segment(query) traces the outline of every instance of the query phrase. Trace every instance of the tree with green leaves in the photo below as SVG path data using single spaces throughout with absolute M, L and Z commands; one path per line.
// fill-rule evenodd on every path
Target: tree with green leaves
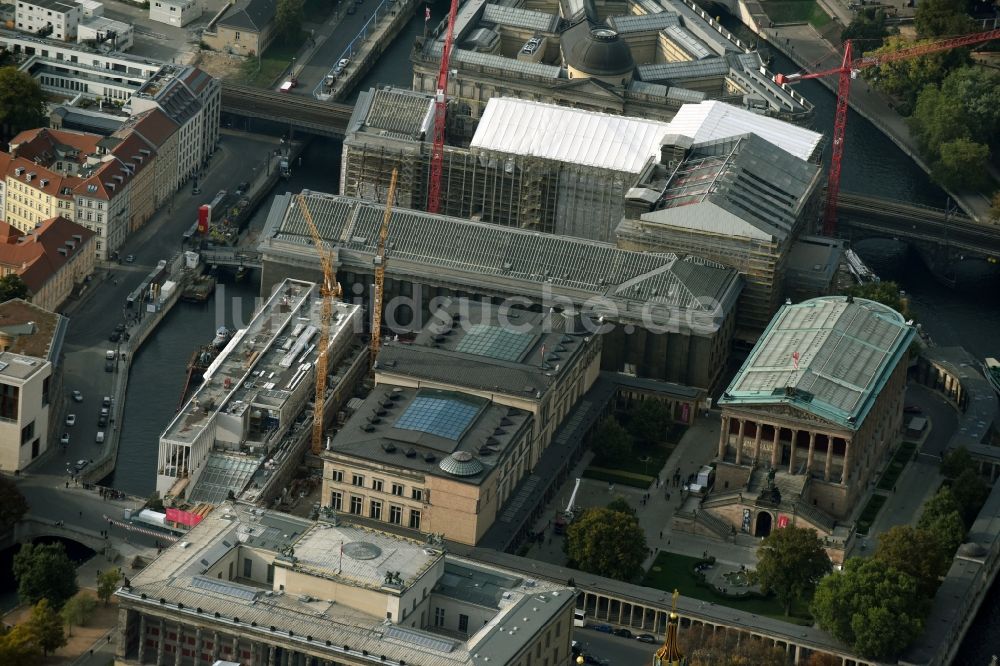
M 45 101 L 40 85 L 26 72 L 22 72 L 15 66 L 0 67 L 0 120 L 5 138 L 9 139 L 21 131 L 47 125 L 45 121 Z
M 26 624 L 20 624 L 10 628 L 0 625 L 0 664 L 29 664 L 36 663 L 41 654 L 41 650 L 35 641 L 34 637 Z
M 921 0 L 917 6 L 915 16 L 915 24 L 918 36 L 922 38 L 930 38 L 948 36 L 955 36 L 965 34 L 972 30 L 972 24 L 968 12 L 967 0 Z
M 942 457 L 940 468 L 941 473 L 948 479 L 955 479 L 968 469 L 974 469 L 975 465 L 971 455 L 965 447 L 958 447 L 945 453 Z
M 885 12 L 881 8 L 871 7 L 862 7 L 856 14 L 849 25 L 841 31 L 841 41 L 856 40 L 864 42 L 866 48 L 876 48 L 880 46 L 889 32 L 887 25 Z
M 300 41 L 304 16 L 304 0 L 278 0 L 275 15 L 275 29 L 285 43 L 293 43 Z
M 23 603 L 33 604 L 44 598 L 55 608 L 61 608 L 66 601 L 77 593 L 76 568 L 61 543 L 37 544 L 25 543 L 14 557 L 12 571 L 17 582 L 19 599 Z
M 608 417 L 601 423 L 593 434 L 592 445 L 598 463 L 621 460 L 631 455 L 633 446 L 632 438 L 628 431 L 620 425 L 614 417 Z
M 820 626 L 867 658 L 883 660 L 894 659 L 923 629 L 928 601 L 920 592 L 917 582 L 913 577 L 890 566 L 882 560 L 873 558 L 852 558 L 846 561 L 843 571 L 830 574 L 819 583 L 813 598 L 811 609 Z
M 950 558 L 955 552 L 964 539 L 966 530 L 961 513 L 961 508 L 950 489 L 946 487 L 941 489 L 928 501 L 924 505 L 917 527 L 930 533 L 937 540 L 946 556 Z
M 24 496 L 13 481 L 5 476 L 0 476 L 0 532 L 6 532 L 19 522 L 27 512 L 29 507 Z
M 963 137 L 942 143 L 938 148 L 939 159 L 931 165 L 932 175 L 935 181 L 947 188 L 959 190 L 987 188 L 991 183 L 987 169 L 989 156 L 989 149 L 987 145 Z
M 947 571 L 950 564 L 950 556 L 945 553 L 939 541 L 930 531 L 901 525 L 894 527 L 880 535 L 874 557 L 894 568 L 913 577 L 924 596 L 930 599 L 937 589 L 940 579 Z
M 627 428 L 635 440 L 647 443 L 658 444 L 662 442 L 668 428 L 672 424 L 672 419 L 668 407 L 660 400 L 650 398 L 640 402 L 631 412 Z
M 883 63 L 866 71 L 866 77 L 878 87 L 896 99 L 898 111 L 904 115 L 909 115 L 913 112 L 919 92 L 929 84 L 936 84 L 941 82 L 949 71 L 968 62 L 968 53 L 962 49 L 934 53 L 918 57 Z M 897 35 L 887 36 L 881 47 L 872 51 L 865 50 L 866 55 L 882 55 L 921 45 L 930 41 L 909 41 Z
M 629 504 L 623 497 L 618 497 L 608 503 L 606 508 L 612 511 L 623 513 L 637 520 L 637 510 Z
M 566 542 L 567 554 L 577 568 L 584 571 L 625 581 L 632 581 L 641 571 L 641 565 L 648 553 L 644 532 L 640 527 L 635 517 L 605 508 L 592 508 L 587 510 L 568 527 Z
M 72 637 L 72 626 L 84 626 L 91 615 L 96 605 L 95 599 L 86 592 L 80 592 L 66 602 L 60 613 L 68 628 L 68 635 Z
M 17 298 L 26 299 L 29 294 L 27 286 L 19 275 L 15 273 L 9 273 L 0 279 L 0 303 L 8 301 Z
M 102 572 L 99 576 L 97 582 L 97 595 L 103 601 L 105 606 L 107 606 L 111 597 L 118 588 L 120 579 L 119 573 L 117 569 L 111 569 Z
M 970 468 L 961 472 L 951 485 L 951 491 L 959 508 L 960 513 L 966 526 L 971 526 L 986 500 L 990 491 L 986 483 L 976 470 Z
M 907 307 L 901 296 L 901 291 L 898 284 L 892 281 L 880 281 L 854 285 L 846 288 L 845 295 L 871 300 L 887 306 L 906 316 L 907 312 Z
M 991 201 L 990 216 L 995 221 L 1000 221 L 1000 191 L 998 191 L 993 194 Z
M 788 526 L 774 531 L 763 540 L 757 551 L 758 564 L 755 572 L 764 593 L 774 593 L 782 604 L 786 615 L 790 613 L 793 602 L 806 599 L 813 591 L 820 580 L 831 571 L 832 566 L 815 529 Z
M 35 642 L 46 656 L 60 647 L 66 645 L 67 641 L 63 627 L 63 620 L 50 604 L 48 600 L 43 598 L 35 604 L 30 617 L 26 623 L 29 632 L 33 637 Z

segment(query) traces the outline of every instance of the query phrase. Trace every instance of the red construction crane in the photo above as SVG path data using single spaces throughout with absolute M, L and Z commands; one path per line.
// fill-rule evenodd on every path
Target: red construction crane
M 450 58 L 454 36 L 454 27 L 459 4 L 459 0 L 451 0 L 445 41 L 443 47 L 435 103 L 435 114 L 434 141 L 432 150 L 431 169 L 427 210 L 431 213 L 437 213 L 440 207 L 441 185 L 445 136 L 447 100 L 446 100 Z
M 845 41 L 843 61 L 840 67 L 812 73 L 783 75 L 778 73 L 774 79 L 779 84 L 834 75 L 840 75 L 834 124 L 833 145 L 823 224 L 823 233 L 829 237 L 835 234 L 842 159 L 846 134 L 847 115 L 851 80 L 862 70 L 884 64 L 992 40 L 1000 37 L 1000 30 L 991 30 L 936 41 L 914 46 L 890 53 L 864 56 L 853 58 L 852 40 Z

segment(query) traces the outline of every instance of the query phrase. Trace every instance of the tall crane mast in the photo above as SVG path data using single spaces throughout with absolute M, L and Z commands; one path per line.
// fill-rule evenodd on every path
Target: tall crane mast
M 450 59 L 454 37 L 454 27 L 459 4 L 459 0 L 451 0 L 445 41 L 443 46 L 435 102 L 435 119 L 427 209 L 431 213 L 437 213 L 440 209 L 441 184 L 446 123 L 447 97 L 447 89 Z
M 394 202 L 397 183 L 398 169 L 393 169 L 386 199 L 383 221 L 379 233 L 377 252 L 374 260 L 375 266 L 375 287 L 372 308 L 372 323 L 370 347 L 370 366 L 374 365 L 380 348 L 383 311 L 385 266 L 385 247 L 390 219 Z
M 851 81 L 859 71 L 884 64 L 913 58 L 1000 38 L 1000 29 L 987 31 L 943 39 L 902 49 L 892 53 L 865 55 L 853 58 L 853 42 L 849 39 L 844 45 L 844 53 L 841 66 L 817 72 L 785 75 L 777 74 L 774 80 L 779 84 L 835 75 L 839 76 L 830 170 L 827 189 L 827 195 L 823 221 L 823 233 L 830 237 L 836 234 L 837 213 L 843 152 L 845 143 Z
M 332 249 L 327 248 L 312 217 L 305 197 L 301 193 L 296 196 L 296 201 L 307 224 L 319 257 L 323 274 L 323 282 L 320 289 L 321 305 L 320 337 L 318 343 L 319 353 L 316 365 L 315 400 L 313 421 L 312 444 L 311 450 L 314 455 L 319 455 L 323 448 L 324 411 L 325 407 L 329 340 L 333 300 L 342 296 L 342 288 L 336 280 Z

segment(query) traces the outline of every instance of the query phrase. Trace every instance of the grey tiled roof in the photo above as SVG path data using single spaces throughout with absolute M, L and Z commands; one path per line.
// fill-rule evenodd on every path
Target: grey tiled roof
M 639 65 L 636 70 L 640 78 L 645 81 L 660 82 L 682 81 L 687 79 L 716 76 L 725 76 L 730 72 L 730 65 L 721 57 L 702 60 Z
M 483 21 L 508 26 L 543 32 L 555 32 L 559 24 L 559 15 L 495 4 L 489 4 L 484 7 Z

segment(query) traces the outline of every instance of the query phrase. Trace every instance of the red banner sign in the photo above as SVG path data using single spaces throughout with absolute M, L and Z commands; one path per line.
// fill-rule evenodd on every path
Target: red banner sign
M 789 517 L 786 515 L 780 515 L 778 519 L 777 525 L 778 529 L 787 527 L 789 523 Z M 169 520 L 169 513 L 168 518 Z
M 202 516 L 189 512 L 173 508 L 168 508 L 166 511 L 166 520 L 172 522 L 192 527 L 196 525 L 202 520 Z

